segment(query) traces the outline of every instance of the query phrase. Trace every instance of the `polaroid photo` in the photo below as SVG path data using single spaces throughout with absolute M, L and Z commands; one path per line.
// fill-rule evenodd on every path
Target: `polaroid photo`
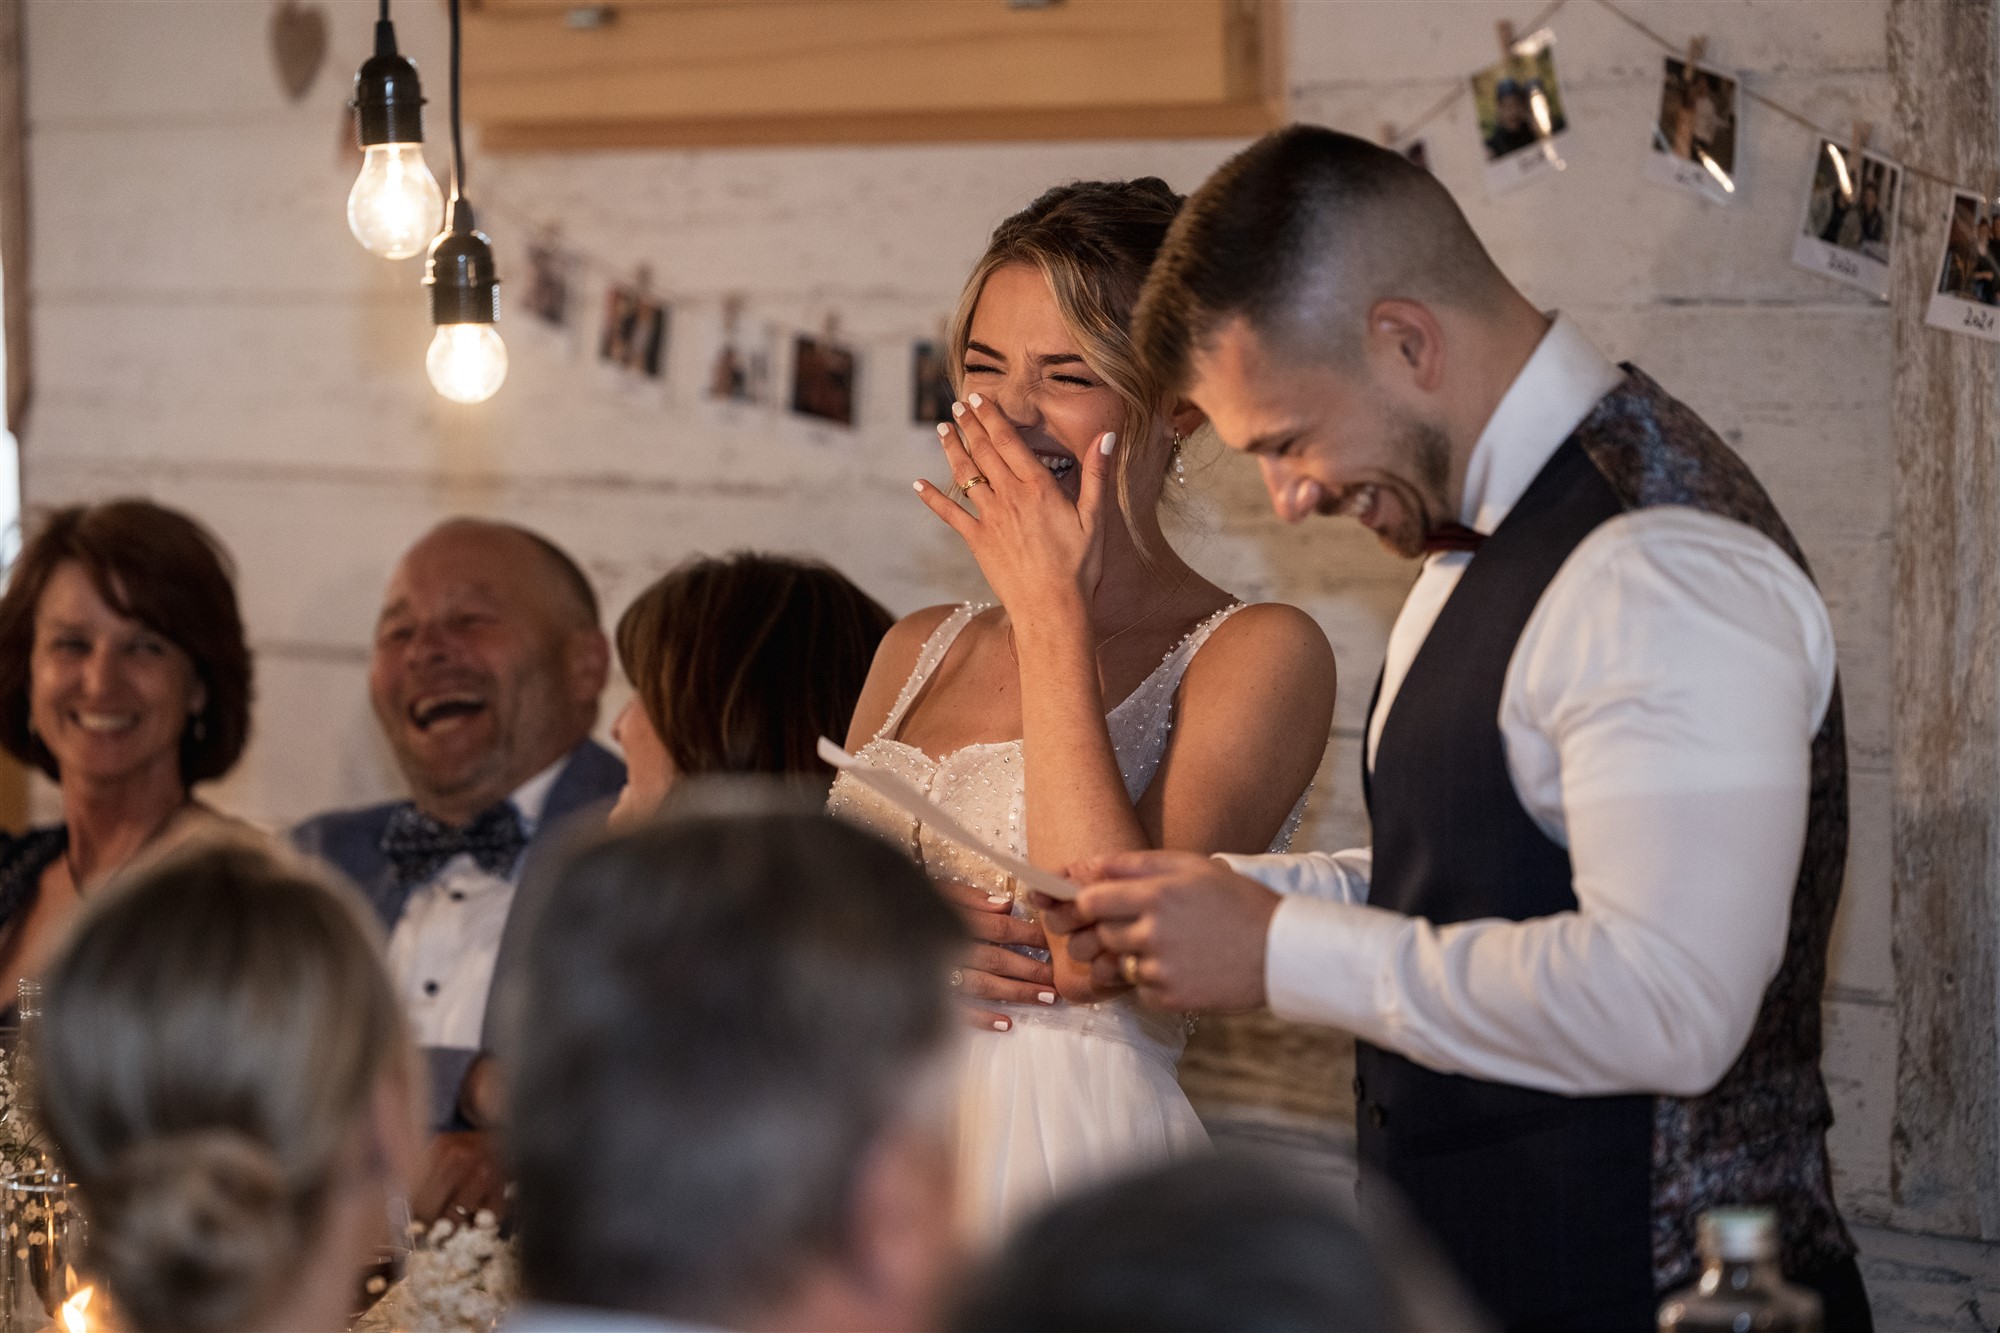
M 771 359 L 768 339 L 754 340 L 732 335 L 718 349 L 708 375 L 707 391 L 710 397 L 719 400 L 754 405 L 769 402 Z
M 706 378 L 706 394 L 717 401 L 757 405 L 770 403 L 773 355 L 774 331 L 770 325 L 747 323 L 743 318 L 741 297 L 731 297 L 724 304 L 721 325 L 721 339 Z
M 1568 126 L 1553 59 L 1553 33 L 1544 30 L 1514 42 L 1507 58 L 1471 76 L 1470 83 L 1486 164 L 1486 181 L 1489 194 L 1500 195 L 1566 168 L 1559 148 Z
M 1739 136 L 1739 84 L 1735 75 L 1673 57 L 1665 58 L 1660 108 L 1645 166 L 1647 180 L 1695 194 L 1717 204 L 1731 204 L 1737 192 L 1737 144 Z
M 827 337 L 800 334 L 795 338 L 790 409 L 799 414 L 850 427 L 854 424 L 858 357 L 854 350 Z
M 949 374 L 944 344 L 931 340 L 918 340 L 912 346 L 912 376 L 913 388 L 911 421 L 915 425 L 934 426 L 950 420 L 950 409 L 955 397 Z
M 605 314 L 599 342 L 599 360 L 652 379 L 659 379 L 664 371 L 667 328 L 666 305 L 638 287 L 614 286 L 607 291 Z
M 2000 204 L 1955 189 L 1947 222 L 1946 239 L 1938 269 L 1938 277 L 1927 311 L 1926 323 L 1934 327 L 1990 341 L 2000 341 Z
M 1888 300 L 1891 252 L 1894 241 L 1903 174 L 1899 164 L 1818 135 L 1802 218 L 1794 241 L 1793 262 L 1800 267 L 1865 291 L 1879 300 Z
M 551 328 L 562 329 L 569 327 L 572 278 L 577 267 L 575 258 L 551 238 L 545 237 L 530 243 L 527 248 L 529 275 L 526 294 L 523 303 L 527 313 Z

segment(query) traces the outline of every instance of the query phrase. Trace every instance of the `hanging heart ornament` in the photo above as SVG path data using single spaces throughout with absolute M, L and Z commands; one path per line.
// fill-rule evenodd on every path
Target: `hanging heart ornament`
M 301 6 L 293 0 L 283 0 L 272 13 L 269 31 L 274 60 L 282 87 L 291 100 L 298 101 L 308 92 L 323 65 L 327 51 L 327 26 L 324 14 L 320 9 Z

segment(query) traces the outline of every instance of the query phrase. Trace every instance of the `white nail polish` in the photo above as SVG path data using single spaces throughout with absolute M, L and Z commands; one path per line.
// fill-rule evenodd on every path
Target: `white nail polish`
M 1011 1025 L 1007 1020 L 997 1020 L 992 1024 L 996 1031 L 1004 1032 L 1008 1031 Z
M 1107 432 L 1100 445 L 1100 453 L 1107 456 L 1111 454 L 1116 444 L 1117 438 L 1116 434 Z
M 968 402 L 974 409 L 983 405 L 983 397 L 976 393 L 969 397 Z
M 1054 1005 L 1058 999 L 1054 992 L 1044 991 L 1038 993 L 1037 997 L 1040 1002 L 1046 1005 Z
M 1004 894 L 991 894 L 988 898 L 989 904 L 996 905 L 1009 904 L 1012 900 L 1010 895 Z
M 937 424 L 936 428 L 938 435 L 942 438 L 948 438 L 950 433 L 950 425 L 941 422 Z
M 960 417 L 964 414 L 965 408 L 965 404 L 961 402 L 954 402 L 951 407 L 951 412 L 954 418 Z

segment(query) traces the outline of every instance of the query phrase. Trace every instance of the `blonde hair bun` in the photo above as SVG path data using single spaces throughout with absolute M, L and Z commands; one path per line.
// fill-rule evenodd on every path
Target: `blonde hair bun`
M 242 1326 L 296 1267 L 303 1242 L 290 1191 L 275 1155 L 265 1146 L 237 1131 L 215 1129 L 138 1141 L 112 1162 L 93 1191 L 89 1262 L 92 1270 L 103 1277 L 128 1315 L 142 1327 L 177 1326 L 196 1333 Z

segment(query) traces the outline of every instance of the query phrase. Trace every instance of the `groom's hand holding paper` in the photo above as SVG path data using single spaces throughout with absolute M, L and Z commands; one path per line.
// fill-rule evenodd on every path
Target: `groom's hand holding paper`
M 1069 867 L 1065 878 L 1083 886 L 1072 903 L 1037 897 L 1049 930 L 1070 934 L 1070 956 L 1091 966 L 1094 982 L 1107 987 L 1122 981 L 1135 982 L 1141 998 L 1157 1007 L 1175 1011 L 1246 1012 L 1265 1003 L 1265 951 L 1270 922 L 1280 900 L 1277 894 L 1202 854 L 1174 851 L 1140 851 L 1093 858 Z

